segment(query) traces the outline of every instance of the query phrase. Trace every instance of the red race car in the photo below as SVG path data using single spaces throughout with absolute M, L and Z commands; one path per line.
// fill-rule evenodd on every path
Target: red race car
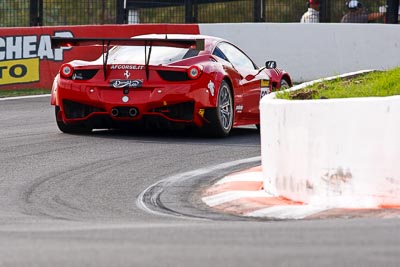
M 276 67 L 276 61 L 267 61 L 265 66 L 259 68 L 246 54 L 233 44 L 221 38 L 201 35 L 154 34 L 125 38 L 74 38 L 52 37 L 52 47 L 73 46 L 102 45 L 104 53 L 95 61 L 74 60 L 61 66 L 59 73 L 55 78 L 52 89 L 51 104 L 55 106 L 56 123 L 61 131 L 67 133 L 88 133 L 94 129 L 130 127 L 162 126 L 171 127 L 178 126 L 194 126 L 205 130 L 209 135 L 221 137 L 228 135 L 233 127 L 243 125 L 260 125 L 259 102 L 262 96 L 276 90 L 289 87 L 293 84 L 288 73 Z

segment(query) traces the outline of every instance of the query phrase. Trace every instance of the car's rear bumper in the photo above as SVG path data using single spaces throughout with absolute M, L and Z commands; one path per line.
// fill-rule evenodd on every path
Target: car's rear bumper
M 96 118 L 104 118 L 116 122 L 133 122 L 141 120 L 148 117 L 153 117 L 172 122 L 190 124 L 194 124 L 200 127 L 207 119 L 203 117 L 206 109 L 215 107 L 215 97 L 211 94 L 207 88 L 207 84 L 204 84 L 200 81 L 194 85 L 182 84 L 176 84 L 165 86 L 155 86 L 147 88 L 113 88 L 96 86 L 86 83 L 76 83 L 69 81 L 58 80 L 56 88 L 52 92 L 55 100 L 52 104 L 60 107 L 61 117 L 65 124 L 69 124 L 96 120 Z

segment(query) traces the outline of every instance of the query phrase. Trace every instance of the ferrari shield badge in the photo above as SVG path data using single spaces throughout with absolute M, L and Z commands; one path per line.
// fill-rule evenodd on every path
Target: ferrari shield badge
M 127 69 L 124 73 L 125 78 L 128 80 L 131 74 L 130 73 Z

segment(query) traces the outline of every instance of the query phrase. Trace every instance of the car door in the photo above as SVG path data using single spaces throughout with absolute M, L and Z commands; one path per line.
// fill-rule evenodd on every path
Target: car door
M 248 75 L 256 75 L 258 71 L 257 66 L 253 63 L 251 59 L 235 46 L 227 42 L 222 42 L 217 45 L 216 51 L 222 52 L 225 57 L 224 59 L 230 62 L 235 70 L 238 74 L 240 78 L 238 83 L 240 88 L 234 88 L 237 90 L 241 91 L 241 99 L 235 103 L 235 115 L 242 120 L 259 120 L 259 111 L 260 89 L 260 79 L 245 80 Z

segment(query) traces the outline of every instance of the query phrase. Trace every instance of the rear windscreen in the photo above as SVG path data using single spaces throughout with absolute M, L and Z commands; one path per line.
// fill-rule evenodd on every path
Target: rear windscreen
M 111 49 L 107 60 L 108 64 L 145 64 L 145 55 L 149 56 L 150 48 L 146 46 L 146 52 L 144 46 L 118 46 Z M 182 48 L 159 46 L 152 46 L 151 51 L 149 65 L 166 65 L 180 60 L 198 55 L 199 51 L 194 49 Z M 97 60 L 101 61 L 102 57 Z

